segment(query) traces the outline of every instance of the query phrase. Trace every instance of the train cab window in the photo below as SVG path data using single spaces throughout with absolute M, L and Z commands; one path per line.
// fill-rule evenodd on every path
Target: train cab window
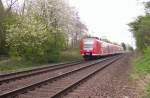
M 88 43 L 84 44 L 84 49 L 92 49 L 92 44 Z
M 84 48 L 85 50 L 89 50 L 93 48 L 93 39 L 89 38 L 85 39 L 84 40 Z

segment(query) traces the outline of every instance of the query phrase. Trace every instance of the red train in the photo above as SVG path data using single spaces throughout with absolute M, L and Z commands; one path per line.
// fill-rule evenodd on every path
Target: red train
M 109 55 L 118 54 L 123 52 L 123 48 L 121 46 L 110 43 L 103 41 L 102 41 L 95 37 L 90 37 L 92 38 L 85 38 L 81 40 L 80 45 L 80 54 L 83 55 L 84 58 L 87 59 L 94 58 L 96 57 Z

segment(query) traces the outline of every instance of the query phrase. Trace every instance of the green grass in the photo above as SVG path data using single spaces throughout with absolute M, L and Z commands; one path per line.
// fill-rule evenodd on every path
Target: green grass
M 134 64 L 134 70 L 132 74 L 130 75 L 132 78 L 133 79 L 139 79 L 139 78 L 144 76 L 148 74 L 150 74 L 150 53 L 145 53 L 144 55 L 140 56 L 139 57 L 134 59 L 132 63 Z M 149 82 L 144 83 L 146 84 L 145 89 L 146 97 L 143 98 L 150 98 L 150 87 L 150 80 L 145 80 L 148 81 L 149 81 Z
M 8 58 L 10 59 L 6 58 L 8 59 L 2 60 L 0 62 L 0 72 L 4 72 L 15 71 L 18 69 L 21 69 L 33 67 L 37 66 L 39 64 L 35 64 L 31 62 L 14 59 L 12 59 Z
M 13 59 L 5 57 L 6 58 L 0 58 L 0 72 L 4 72 L 15 71 L 19 69 L 22 69 L 20 70 L 27 68 L 32 68 L 34 67 L 43 65 L 43 63 L 41 63 L 39 64 L 27 61 L 24 61 L 20 59 Z M 77 49 L 71 49 L 61 52 L 61 54 L 59 60 L 55 60 L 58 62 L 51 62 L 54 63 L 62 62 L 73 61 L 78 60 L 82 58 L 83 57 L 79 54 L 79 50 Z M 50 61 L 49 63 L 51 63 Z
M 135 71 L 140 74 L 147 73 L 149 73 L 150 71 L 150 54 L 145 54 L 147 55 L 144 55 L 135 59 L 133 62 L 133 63 L 135 66 Z
M 62 62 L 66 61 L 70 61 L 81 60 L 82 58 L 82 57 L 79 52 L 79 49 L 71 49 L 61 52 L 60 61 Z
M 146 85 L 145 89 L 146 93 L 146 96 L 143 98 L 150 98 L 150 82 Z

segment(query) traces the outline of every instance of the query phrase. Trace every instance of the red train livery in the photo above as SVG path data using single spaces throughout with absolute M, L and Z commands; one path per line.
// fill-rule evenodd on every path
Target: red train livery
M 118 54 L 123 52 L 123 48 L 121 46 L 110 43 L 103 41 L 102 41 L 97 38 L 93 37 L 94 38 L 85 38 L 81 40 L 80 45 L 80 54 L 84 56 L 82 57 L 86 58 L 84 59 L 88 58 L 101 56 L 108 55 Z

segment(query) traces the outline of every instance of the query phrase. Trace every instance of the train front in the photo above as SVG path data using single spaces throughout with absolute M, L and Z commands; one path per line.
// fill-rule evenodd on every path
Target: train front
M 92 58 L 93 51 L 94 47 L 93 49 L 94 43 L 94 39 L 92 38 L 84 38 L 86 39 L 82 39 L 80 45 L 80 53 L 85 59 L 89 59 Z

